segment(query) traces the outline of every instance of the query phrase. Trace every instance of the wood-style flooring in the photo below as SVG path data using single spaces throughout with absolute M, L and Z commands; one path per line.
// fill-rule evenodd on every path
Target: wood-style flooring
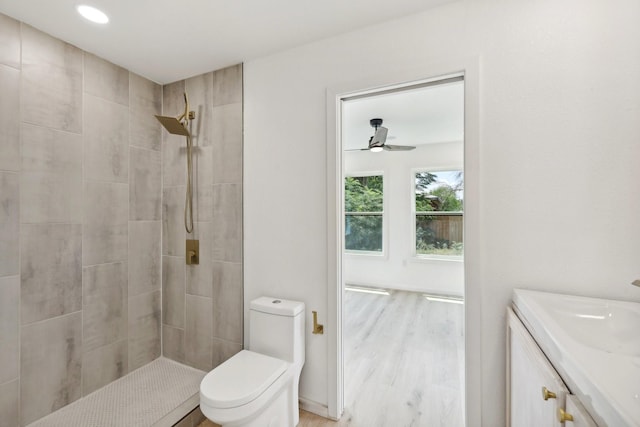
M 463 305 L 450 303 L 429 301 L 420 293 L 397 291 L 390 291 L 390 296 L 346 291 L 344 301 L 345 412 L 339 421 L 332 421 L 301 410 L 299 427 L 410 427 L 464 427 L 464 372 Z M 200 427 L 212 427 L 211 422 Z

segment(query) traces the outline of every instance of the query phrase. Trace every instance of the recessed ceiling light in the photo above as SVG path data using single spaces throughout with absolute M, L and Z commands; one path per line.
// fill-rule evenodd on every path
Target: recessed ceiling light
M 78 5 L 77 8 L 78 13 L 86 19 L 95 23 L 101 24 L 105 24 L 109 22 L 109 18 L 105 13 L 98 9 L 91 6 L 85 5 Z

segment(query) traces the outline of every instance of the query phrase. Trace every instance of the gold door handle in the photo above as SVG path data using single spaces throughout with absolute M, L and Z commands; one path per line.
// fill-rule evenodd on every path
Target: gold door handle
M 313 329 L 312 333 L 315 334 L 323 334 L 323 326 L 322 324 L 318 324 L 317 319 L 317 311 L 312 311 L 313 317 Z
M 542 388 L 542 396 L 545 401 L 546 401 L 549 399 L 554 399 L 557 397 L 555 393 L 549 390 L 544 386 Z
M 572 415 L 566 412 L 561 408 L 559 408 L 558 411 L 558 418 L 561 423 L 568 421 L 574 421 L 574 419 Z

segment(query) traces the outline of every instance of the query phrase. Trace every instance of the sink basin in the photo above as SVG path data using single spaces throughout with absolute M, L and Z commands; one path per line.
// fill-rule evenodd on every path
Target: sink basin
M 561 323 L 573 338 L 586 345 L 606 352 L 634 356 L 640 356 L 640 308 L 637 304 L 606 300 L 595 300 L 591 298 L 580 298 L 555 295 L 547 300 L 547 309 L 550 315 L 556 318 L 557 322 Z
M 516 311 L 569 388 L 577 396 L 600 426 L 640 426 L 640 303 L 574 296 L 516 289 L 513 295 L 513 304 Z

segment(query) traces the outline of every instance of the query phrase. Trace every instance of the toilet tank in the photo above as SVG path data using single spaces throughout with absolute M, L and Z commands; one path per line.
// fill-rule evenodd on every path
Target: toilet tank
M 301 302 L 269 297 L 260 297 L 250 302 L 249 344 L 249 350 L 303 366 L 305 358 L 304 330 L 305 318 L 305 305 Z

